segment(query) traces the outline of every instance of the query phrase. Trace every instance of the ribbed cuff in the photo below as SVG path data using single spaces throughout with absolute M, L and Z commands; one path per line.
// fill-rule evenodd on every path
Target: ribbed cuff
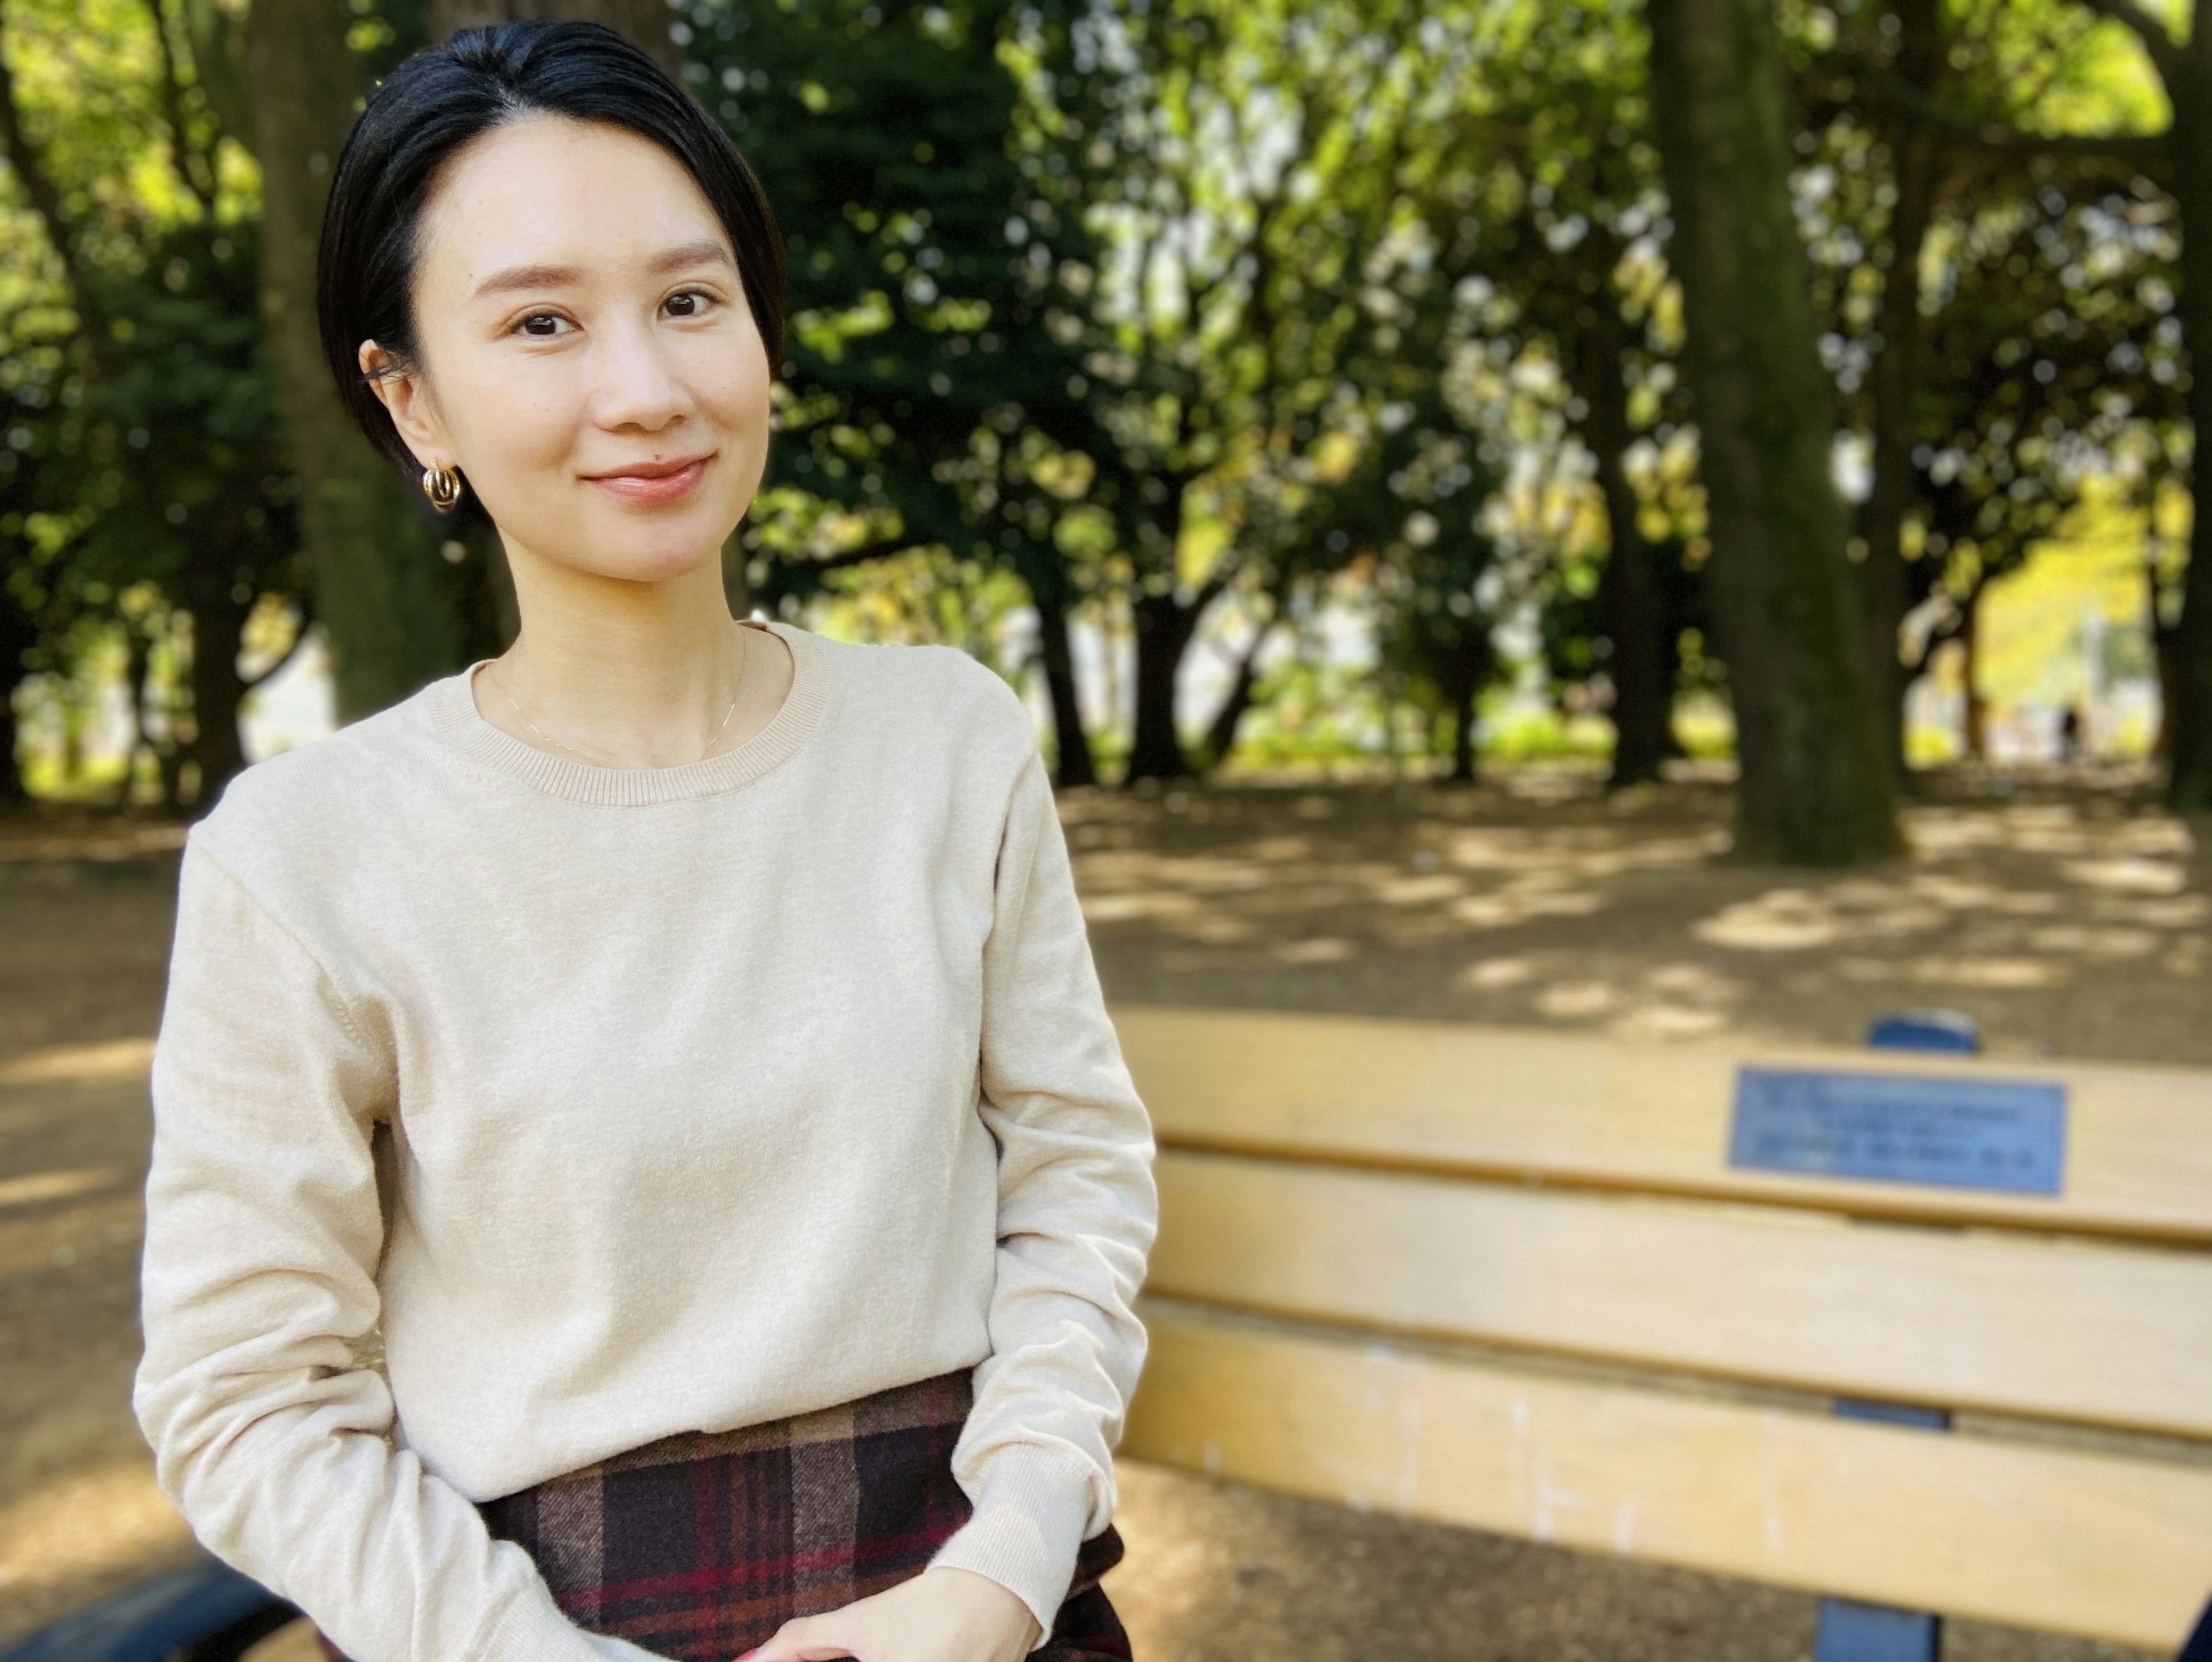
M 984 1489 L 969 1519 L 941 1545 L 926 1567 L 951 1566 L 984 1575 L 1012 1591 L 1030 1609 L 1041 1627 L 1040 1647 L 1048 1638 L 1073 1579 L 1075 1563 L 1089 1519 L 1090 1474 L 1086 1462 L 1030 1444 L 1010 1444 L 993 1452 L 987 1468 Z

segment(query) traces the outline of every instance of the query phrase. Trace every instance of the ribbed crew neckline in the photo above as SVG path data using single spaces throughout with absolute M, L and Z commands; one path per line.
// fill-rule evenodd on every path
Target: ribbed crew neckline
M 763 729 L 732 749 L 692 763 L 667 767 L 616 768 L 562 757 L 517 739 L 488 721 L 477 708 L 471 687 L 477 672 L 493 659 L 481 659 L 426 689 L 428 715 L 435 730 L 478 763 L 553 796 L 592 806 L 630 807 L 711 797 L 738 790 L 762 778 L 801 749 L 817 728 L 830 701 L 830 675 L 821 642 L 806 630 L 775 622 L 744 624 L 771 631 L 787 644 L 793 661 L 793 680 L 781 705 Z

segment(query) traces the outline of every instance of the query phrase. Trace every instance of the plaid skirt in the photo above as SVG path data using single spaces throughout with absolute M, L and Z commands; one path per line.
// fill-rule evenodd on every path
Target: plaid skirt
M 723 1662 L 766 1641 L 788 1619 L 830 1610 L 912 1578 L 973 1511 L 951 1471 L 951 1453 L 971 1409 L 970 1373 L 964 1369 L 874 1393 L 837 1406 L 720 1434 L 681 1433 L 480 1506 L 493 1536 L 522 1545 L 573 1622 L 674 1659 Z M 1123 1556 L 1123 1542 L 1111 1525 L 1080 1544 L 1072 1587 L 1033 1662 L 1098 1662 L 1132 1657 L 1129 1641 L 1098 1580 Z M 325 1639 L 325 1655 L 343 1660 Z

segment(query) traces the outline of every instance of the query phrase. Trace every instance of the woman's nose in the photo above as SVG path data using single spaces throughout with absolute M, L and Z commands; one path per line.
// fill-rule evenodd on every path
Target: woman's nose
M 654 432 L 692 410 L 692 399 L 676 364 L 672 361 L 665 344 L 650 326 L 630 322 L 603 327 L 592 356 L 592 412 L 596 423 L 605 428 L 635 428 Z

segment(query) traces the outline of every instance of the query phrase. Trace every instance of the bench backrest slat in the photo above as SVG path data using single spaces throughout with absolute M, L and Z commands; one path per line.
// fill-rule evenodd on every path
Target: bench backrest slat
M 1568 1185 L 1738 1199 L 1877 1217 L 2011 1227 L 2212 1246 L 2212 1073 L 1848 1051 L 1617 1044 L 1585 1037 L 1342 1017 L 1121 1006 L 1115 1012 L 1124 1051 L 1164 1148 L 1209 1148 Z M 1915 1184 L 1856 1182 L 1732 1168 L 1728 1163 L 1729 1117 L 1738 1067 L 1747 1062 L 1838 1071 L 2057 1081 L 2069 1090 L 2063 1193 L 2050 1197 Z
M 2212 1590 L 2212 1469 L 1972 1437 L 1923 1433 L 1625 1386 L 1588 1383 L 1325 1335 L 1274 1330 L 1147 1297 L 1143 1311 L 1152 1343 L 1121 1452 L 1334 1501 L 1910 1608 L 2022 1624 L 2172 1652 Z
M 2212 1255 L 2128 1244 L 1902 1227 L 1767 1208 L 1545 1190 L 1169 1149 L 1158 1157 L 1161 1222 L 1146 1285 L 1158 1293 L 1334 1322 L 1392 1328 L 1935 1407 L 1979 1409 L 2212 1439 Z

